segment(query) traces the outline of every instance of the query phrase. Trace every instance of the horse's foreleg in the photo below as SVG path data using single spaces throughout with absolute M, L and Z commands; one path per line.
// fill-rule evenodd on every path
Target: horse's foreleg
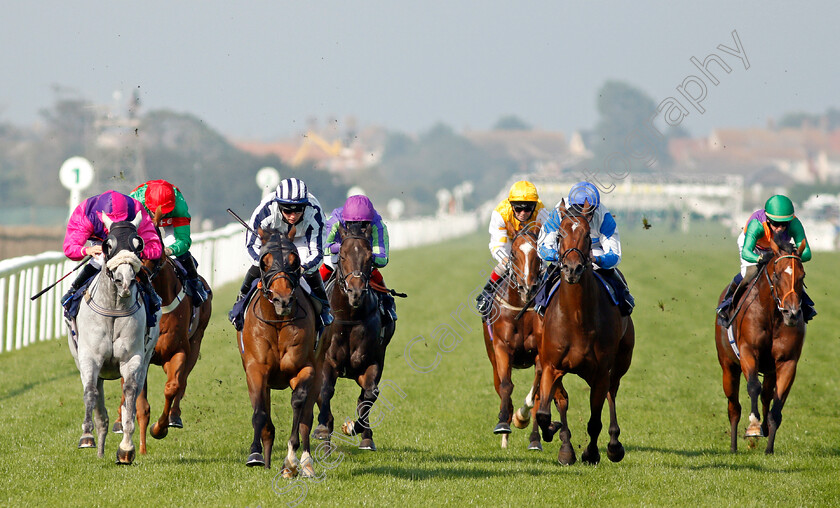
M 775 393 L 773 397 L 773 404 L 768 417 L 768 441 L 765 453 L 770 454 L 774 453 L 774 446 L 776 433 L 782 421 L 782 410 L 791 389 L 796 374 L 797 360 L 789 360 L 776 365 L 776 378 Z
M 147 398 L 147 383 L 145 379 L 144 382 L 143 387 L 138 396 L 136 404 L 137 418 L 139 429 L 139 437 L 140 445 L 139 450 L 140 454 L 145 455 L 147 452 L 147 431 L 150 418 L 150 405 Z
M 100 390 L 98 390 L 99 377 L 98 375 L 100 367 L 92 362 L 85 361 L 80 355 L 78 362 L 83 386 L 83 398 L 85 410 L 85 414 L 82 426 L 82 435 L 79 442 L 78 448 L 93 448 L 96 446 L 93 434 L 93 412 L 98 399 Z
M 315 374 L 315 369 L 311 367 L 304 367 L 290 383 L 290 387 L 292 388 L 291 405 L 293 416 L 287 452 L 282 473 L 283 478 L 291 478 L 297 476 L 299 463 L 296 455 L 301 443 L 301 434 L 303 430 L 303 422 L 305 415 L 305 408 L 310 397 L 310 392 Z M 306 435 L 304 439 L 307 445 L 306 450 L 308 453 L 308 445 L 309 441 L 308 432 L 306 428 Z
M 104 457 L 105 443 L 108 430 L 109 422 L 107 410 L 105 406 L 104 393 L 104 382 L 102 378 L 97 378 L 97 389 L 96 404 L 94 410 L 94 422 L 97 433 L 98 441 L 97 454 L 99 458 Z
M 555 434 L 560 426 L 559 422 L 551 422 L 551 406 L 557 386 L 558 379 L 562 376 L 562 373 L 556 370 L 553 366 L 543 364 L 539 388 L 539 408 L 536 413 L 536 418 L 545 442 L 551 442 Z
M 761 429 L 758 404 L 761 393 L 761 383 L 758 378 L 758 374 L 756 366 L 756 359 L 742 353 L 741 360 L 741 368 L 747 381 L 747 391 L 750 398 L 751 408 L 749 418 L 750 423 L 745 433 L 746 437 L 761 437 Z
M 536 414 L 539 406 L 539 393 L 541 370 L 538 358 L 535 363 L 535 375 L 531 390 L 528 392 L 532 397 L 532 404 L 530 411 L 529 418 L 533 420 L 532 426 L 532 430 L 529 437 L 529 450 L 538 451 L 542 451 L 542 448 Z
M 558 455 L 558 462 L 564 465 L 573 465 L 576 461 L 576 455 L 571 443 L 571 433 L 568 424 L 567 417 L 567 413 L 569 405 L 569 399 L 568 394 L 563 385 L 561 377 L 558 383 L 557 389 L 555 392 L 554 402 L 560 416 L 560 420 L 559 424 L 555 421 L 552 425 L 559 427 L 559 435 L 561 442 L 561 446 Z
M 122 393 L 123 389 L 122 388 L 124 381 L 121 377 L 120 380 L 121 385 L 120 390 L 121 397 L 119 405 L 117 409 L 117 417 L 112 430 L 114 433 L 121 434 L 122 432 L 122 424 L 121 420 L 122 412 L 122 407 L 125 402 L 124 396 Z
M 183 423 L 181 419 L 181 412 L 180 403 L 184 397 L 189 376 L 198 361 L 200 349 L 200 345 L 203 338 L 205 328 L 199 323 L 199 327 L 190 339 L 189 344 L 189 349 L 187 353 L 186 362 L 182 377 L 179 386 L 178 393 L 175 395 L 169 417 L 169 426 L 177 428 L 183 428 Z M 206 328 L 206 322 L 202 325 Z
M 361 435 L 359 448 L 365 450 L 375 451 L 376 447 L 372 438 L 373 433 L 372 428 L 379 423 L 376 419 L 371 425 L 370 416 L 378 396 L 378 389 L 376 380 L 380 378 L 380 366 L 377 364 L 373 364 L 366 369 L 365 373 L 357 378 L 357 382 L 361 388 L 359 397 L 357 401 L 356 421 L 354 425 L 354 433 Z
M 268 412 L 270 409 L 268 396 L 267 377 L 264 366 L 260 365 L 245 365 L 246 376 L 246 380 L 253 410 L 252 419 L 252 426 L 254 431 L 254 435 L 249 456 L 245 464 L 250 467 L 255 466 L 265 466 L 267 469 L 269 466 L 263 455 L 262 438 L 263 430 L 266 428 L 268 420 Z
M 508 434 L 511 432 L 510 425 L 513 413 L 512 392 L 514 387 L 511 377 L 511 370 L 510 355 L 503 340 L 497 339 L 497 344 L 495 345 L 496 369 L 499 380 L 500 411 L 498 415 L 498 422 L 493 431 L 496 434 Z
M 151 430 L 152 437 L 156 439 L 161 439 L 167 436 L 170 420 L 170 413 L 173 401 L 180 390 L 181 382 L 185 372 L 185 367 L 186 353 L 182 350 L 174 354 L 168 361 L 163 364 L 163 368 L 167 376 L 167 381 L 164 387 L 164 396 L 165 398 L 162 412 L 157 422 L 152 425 Z
M 723 391 L 728 400 L 728 414 L 730 423 L 731 445 L 731 452 L 737 452 L 738 426 L 741 415 L 741 407 L 739 399 L 740 377 L 740 366 L 737 364 L 731 364 L 721 361 L 722 367 Z
M 125 401 L 122 410 L 122 416 L 123 437 L 117 451 L 117 464 L 131 464 L 135 456 L 135 448 L 133 442 L 133 434 L 135 429 L 136 407 L 138 394 L 142 385 L 145 381 L 145 373 L 140 370 L 146 368 L 139 354 L 131 357 L 128 361 L 120 363 L 120 372 L 123 379 L 123 394 Z
M 320 378 L 315 369 L 303 369 L 299 375 L 295 391 L 300 390 L 301 395 L 304 399 L 300 411 L 300 416 L 298 428 L 298 434 L 300 441 L 301 454 L 300 469 L 302 477 L 315 478 L 314 461 L 311 455 L 310 446 L 310 432 L 312 428 L 314 416 L 314 407 L 319 391 Z
M 617 393 L 619 389 L 621 379 L 628 370 L 631 362 L 635 339 L 631 320 L 628 329 L 620 342 L 613 366 L 610 372 L 610 385 L 607 397 L 610 415 L 610 421 L 609 432 L 610 440 L 608 444 L 607 451 L 609 460 L 613 462 L 618 462 L 622 460 L 625 454 L 624 448 L 618 439 L 621 431 L 617 421 L 616 402 Z
M 762 412 L 761 431 L 763 436 L 769 436 L 768 419 L 768 414 L 775 395 L 776 379 L 776 372 L 764 374 L 761 395 Z
M 318 426 L 315 430 L 314 438 L 329 441 L 334 428 L 334 418 L 331 409 L 331 400 L 334 394 L 337 377 L 337 373 L 334 368 L 325 361 L 322 368 L 320 394 L 318 398 L 319 411 Z
M 601 415 L 605 399 L 609 390 L 610 379 L 608 372 L 600 372 L 595 375 L 594 383 L 591 385 L 590 396 L 590 418 L 587 426 L 587 430 L 590 440 L 588 445 L 582 454 L 581 459 L 585 462 L 594 465 L 598 464 L 600 460 L 600 455 L 597 443 L 598 437 L 602 429 Z

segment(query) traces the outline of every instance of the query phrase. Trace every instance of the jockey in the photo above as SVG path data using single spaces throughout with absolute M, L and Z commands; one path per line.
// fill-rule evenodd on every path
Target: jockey
M 187 279 L 185 283 L 185 290 L 192 300 L 193 305 L 198 307 L 207 299 L 208 295 L 204 285 L 199 278 L 194 260 L 188 249 L 191 245 L 190 226 L 191 219 L 186 201 L 178 188 L 165 180 L 152 180 L 138 186 L 129 195 L 143 203 L 150 216 L 154 217 L 156 211 L 160 207 L 162 215 L 159 226 L 165 243 L 164 254 L 168 256 L 175 256 L 187 272 Z
M 756 210 L 749 218 L 737 240 L 741 262 L 741 271 L 735 277 L 717 311 L 719 325 L 726 327 L 730 326 L 733 317 L 730 313 L 744 291 L 759 272 L 758 265 L 766 263 L 774 256 L 769 241 L 778 234 L 784 241 L 793 242 L 797 248 L 805 241 L 805 247 L 801 256 L 802 263 L 811 260 L 812 254 L 806 238 L 803 225 L 794 214 L 794 206 L 790 199 L 783 195 L 774 195 L 767 200 L 763 209 Z M 802 297 L 803 317 L 806 323 L 816 315 L 812 301 L 803 290 Z
M 321 278 L 325 283 L 332 274 L 338 261 L 338 255 L 342 241 L 340 227 L 351 228 L 357 225 L 361 228 L 371 224 L 373 267 L 370 277 L 370 281 L 381 288 L 385 288 L 383 277 L 379 269 L 387 265 L 389 258 L 389 238 L 387 228 L 369 198 L 363 195 L 354 195 L 347 198 L 343 206 L 333 210 L 325 228 L 326 238 L 324 249 L 324 263 L 320 269 Z M 375 287 L 376 292 L 380 295 L 383 311 L 383 316 L 388 316 L 393 322 L 397 320 L 394 298 L 390 293 Z
M 595 209 L 585 216 L 590 226 L 591 244 L 591 258 L 597 273 L 604 277 L 616 291 L 616 295 L 622 315 L 630 315 L 635 303 L 625 281 L 615 268 L 621 262 L 621 249 L 619 233 L 614 217 L 601 203 L 600 194 L 596 186 L 589 182 L 584 181 L 576 184 L 570 189 L 566 205 L 571 214 L 580 214 L 586 201 Z M 562 220 L 556 205 L 548 220 L 543 225 L 538 242 L 540 257 L 547 262 L 556 263 L 560 260 L 558 252 L 558 231 Z M 553 283 L 549 281 L 543 285 L 538 304 L 544 309 Z
M 143 217 L 136 231 L 145 243 L 140 258 L 153 260 L 161 258 L 162 246 L 156 230 L 142 204 L 129 196 L 110 190 L 99 195 L 93 196 L 81 202 L 74 210 L 69 219 L 63 246 L 64 253 L 71 260 L 78 261 L 91 254 L 91 259 L 83 268 L 61 300 L 62 306 L 67 306 L 73 296 L 86 282 L 100 271 L 105 262 L 102 245 L 108 233 L 100 217 L 100 213 L 104 213 L 114 222 L 134 220 L 138 213 Z M 152 305 L 151 314 L 156 313 L 161 303 L 147 277 L 138 277 L 139 284 L 150 297 Z
M 320 318 L 323 326 L 329 325 L 333 319 L 323 283 L 318 270 L 323 258 L 322 247 L 324 225 L 320 203 L 307 189 L 306 183 L 296 178 L 289 178 L 281 181 L 275 192 L 266 196 L 253 212 L 249 222 L 253 230 L 272 228 L 286 234 L 294 225 L 296 234 L 293 240 L 301 260 L 302 275 L 311 289 L 312 296 L 320 302 L 322 306 Z M 250 290 L 252 284 L 260 275 L 259 263 L 261 240 L 258 236 L 248 231 L 246 235 L 246 248 L 253 261 L 243 281 L 237 301 L 246 297 Z
M 502 279 L 508 270 L 512 239 L 507 236 L 506 223 L 513 225 L 516 231 L 544 222 L 548 217 L 546 210 L 538 195 L 537 189 L 530 181 L 518 181 L 510 188 L 508 198 L 500 202 L 491 214 L 489 226 L 490 239 L 489 248 L 492 256 L 498 261 L 482 291 L 476 298 L 476 308 L 484 319 L 489 315 L 498 281 Z

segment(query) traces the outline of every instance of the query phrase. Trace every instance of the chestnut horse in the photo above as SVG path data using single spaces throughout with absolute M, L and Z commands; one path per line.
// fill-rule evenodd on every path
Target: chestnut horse
M 283 477 L 291 478 L 297 475 L 299 466 L 303 477 L 314 477 L 313 460 L 310 453 L 310 432 L 313 419 L 313 407 L 320 388 L 320 371 L 323 360 L 323 343 L 318 341 L 316 326 L 318 316 L 310 299 L 300 285 L 301 263 L 296 247 L 292 242 L 296 230 L 293 226 L 286 237 L 274 229 L 258 230 L 262 245 L 260 251 L 260 289 L 246 306 L 243 330 L 236 335 L 253 410 L 252 422 L 254 435 L 246 465 L 270 468 L 275 429 L 271 417 L 270 391 L 290 388 L 293 415 L 287 455 L 284 461 Z M 299 463 L 295 454 L 302 445 L 303 451 Z
M 558 424 L 550 422 L 550 401 L 559 392 L 561 446 L 557 460 L 564 465 L 574 464 L 576 459 L 567 422 L 568 396 L 562 384 L 562 378 L 567 373 L 578 374 L 590 387 L 590 417 L 587 427 L 590 441 L 581 458 L 585 463 L 596 464 L 600 461 L 597 440 L 602 428 L 601 415 L 605 399 L 609 402 L 610 421 L 607 454 L 610 461 L 619 462 L 624 456 L 624 448 L 618 439 L 620 431 L 616 416 L 615 401 L 621 378 L 630 367 L 635 340 L 634 324 L 629 316 L 621 316 L 617 305 L 613 303 L 609 294 L 594 272 L 592 265 L 590 227 L 587 218 L 595 209 L 586 201 L 580 214 L 569 213 L 562 200 L 558 206 L 561 217 L 558 246 L 561 283 L 546 308 L 543 337 L 538 351 L 542 370 L 539 386 L 539 408 L 536 416 L 546 442 L 551 442 Z
M 151 280 L 155 291 L 161 299 L 160 335 L 150 364 L 161 365 L 168 378 L 164 388 L 165 401 L 163 411 L 157 422 L 152 425 L 151 434 L 155 439 L 161 439 L 167 436 L 169 427 L 183 428 L 180 403 L 184 396 L 188 378 L 199 357 L 201 342 L 209 321 L 212 309 L 212 294 L 205 279 L 201 278 L 202 282 L 207 290 L 208 298 L 197 308 L 192 305 L 191 297 L 186 294 L 183 283 L 178 277 L 174 261 L 169 256 L 162 256 L 157 260 L 145 260 L 143 269 Z M 150 408 L 147 396 L 147 382 L 137 398 L 137 417 L 140 430 L 140 454 L 146 454 L 146 432 L 150 419 Z M 113 432 L 123 432 L 119 419 L 114 425 Z M 153 220 L 158 224 L 160 218 L 157 214 Z
M 511 252 L 508 263 L 508 274 L 501 283 L 500 292 L 495 295 L 496 304 L 492 313 L 483 323 L 484 344 L 493 369 L 494 388 L 501 399 L 499 420 L 493 432 L 502 435 L 501 448 L 507 448 L 511 420 L 517 428 L 525 428 L 534 415 L 534 424 L 530 437 L 529 450 L 542 450 L 536 417 L 535 392 L 529 392 L 523 407 L 514 413 L 511 397 L 514 386 L 511 380 L 511 370 L 535 367 L 535 377 L 541 373 L 537 352 L 543 329 L 543 319 L 533 308 L 532 301 L 541 278 L 541 260 L 538 255 L 537 238 L 541 225 L 535 222 L 517 232 L 511 224 L 506 223 L 507 234 L 511 241 Z
M 373 264 L 371 237 L 371 225 L 350 231 L 341 224 L 340 231 L 342 240 L 335 272 L 335 282 L 330 289 L 330 304 L 336 320 L 325 330 L 325 341 L 328 345 L 324 363 L 322 388 L 318 402 L 320 412 L 314 437 L 329 441 L 334 427 L 334 418 L 331 411 L 330 403 L 334 394 L 336 381 L 339 377 L 355 380 L 361 389 L 357 404 L 356 421 L 346 421 L 342 426 L 342 431 L 349 436 L 361 434 L 359 449 L 375 451 L 372 428 L 368 421 L 369 414 L 379 394 L 378 384 L 383 372 L 386 348 L 394 332 L 394 323 L 382 331 L 378 299 L 369 285 Z
M 806 330 L 801 309 L 802 294 L 805 274 L 800 257 L 807 243 L 803 242 L 797 251 L 789 242 L 773 239 L 770 244 L 775 256 L 766 264 L 761 266 L 752 284 L 742 297 L 741 310 L 731 325 L 731 340 L 726 329 L 715 323 L 716 349 L 723 376 L 723 389 L 728 401 L 732 453 L 737 451 L 737 427 L 742 413 L 739 398 L 740 373 L 747 379 L 747 389 L 751 402 L 750 423 L 746 431 L 746 437 L 768 436 L 766 454 L 773 453 L 776 433 L 782 420 L 781 412 L 793 384 Z M 759 419 L 758 406 L 759 396 L 762 403 L 762 415 Z M 763 387 L 758 378 L 759 373 L 764 374 Z

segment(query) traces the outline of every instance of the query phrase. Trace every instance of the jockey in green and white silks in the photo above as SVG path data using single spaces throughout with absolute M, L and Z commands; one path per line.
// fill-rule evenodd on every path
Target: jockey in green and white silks
M 165 246 L 164 253 L 168 256 L 174 256 L 187 272 L 187 279 L 185 283 L 185 290 L 190 297 L 193 305 L 198 307 L 207 299 L 208 294 L 197 272 L 195 261 L 189 250 L 191 243 L 191 218 L 186 200 L 180 190 L 174 185 L 164 180 L 152 180 L 138 186 L 129 195 L 144 204 L 150 216 L 154 216 L 159 207 L 163 215 L 158 226 Z
M 804 242 L 805 246 L 800 259 L 804 262 L 811 260 L 812 254 L 801 221 L 795 216 L 793 204 L 789 198 L 783 195 L 774 195 L 767 200 L 763 209 L 756 210 L 749 218 L 737 240 L 741 264 L 740 273 L 736 275 L 717 311 L 719 325 L 726 327 L 730 326 L 733 317 L 732 312 L 744 291 L 759 272 L 759 268 L 773 257 L 770 242 L 776 235 L 783 241 L 793 243 L 798 249 Z M 802 300 L 803 319 L 807 322 L 816 315 L 813 302 L 803 289 Z
M 617 297 L 622 315 L 630 315 L 634 306 L 634 300 L 627 287 L 626 281 L 614 270 L 621 260 L 621 248 L 619 232 L 615 218 L 601 202 L 599 192 L 596 186 L 589 182 L 584 181 L 576 184 L 571 188 L 566 202 L 567 210 L 574 214 L 580 214 L 585 202 L 596 208 L 586 218 L 590 226 L 591 246 L 591 257 L 595 269 L 600 275 L 604 276 L 617 291 Z M 547 221 L 543 224 L 538 241 L 539 256 L 548 263 L 559 263 L 558 242 L 559 229 L 562 219 L 558 210 L 559 202 L 553 209 Z M 553 281 L 549 280 L 543 287 L 536 299 L 538 310 L 543 311 L 547 303 L 548 293 L 553 285 Z
M 295 178 L 289 178 L 281 181 L 274 192 L 266 196 L 256 208 L 250 218 L 249 224 L 254 232 L 260 229 L 276 229 L 285 235 L 294 225 L 296 234 L 292 240 L 297 249 L 301 264 L 302 275 L 311 290 L 311 295 L 321 303 L 321 322 L 324 327 L 333 322 L 328 299 L 318 270 L 323 260 L 323 233 L 324 223 L 321 205 L 302 180 Z M 250 291 L 252 283 L 260 276 L 259 258 L 262 242 L 259 236 L 247 231 L 246 236 L 246 249 L 253 261 L 243 281 L 237 301 L 243 299 Z M 233 322 L 234 317 L 232 312 L 230 317 Z

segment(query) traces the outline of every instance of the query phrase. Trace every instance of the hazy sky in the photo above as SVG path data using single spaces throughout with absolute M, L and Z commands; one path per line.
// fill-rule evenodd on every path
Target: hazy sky
M 115 89 L 128 96 L 138 88 L 145 110 L 166 108 L 196 115 L 226 136 L 269 139 L 302 131 L 309 117 L 355 116 L 359 125 L 377 124 L 408 132 L 422 131 L 441 121 L 459 130 L 489 128 L 503 115 L 514 114 L 537 127 L 568 132 L 596 125 L 596 93 L 606 79 L 619 79 L 639 87 L 658 103 L 671 95 L 685 102 L 675 89 L 687 77 L 701 73 L 688 59 L 718 53 L 733 70 L 728 74 L 711 64 L 721 84 L 708 86 L 703 115 L 692 109 L 681 125 L 694 134 L 706 134 L 713 126 L 764 126 L 768 118 L 799 110 L 817 113 L 840 104 L 840 69 L 835 57 L 840 41 L 838 2 L 737 2 L 730 1 L 660 2 L 429 1 L 348 1 L 340 2 L 147 0 L 139 1 L 15 2 L 0 15 L 0 120 L 29 125 L 39 118 L 38 111 L 55 103 L 54 83 L 72 90 L 80 97 L 98 103 L 110 103 Z M 716 48 L 721 44 L 736 48 L 731 31 L 736 30 L 751 67 Z

